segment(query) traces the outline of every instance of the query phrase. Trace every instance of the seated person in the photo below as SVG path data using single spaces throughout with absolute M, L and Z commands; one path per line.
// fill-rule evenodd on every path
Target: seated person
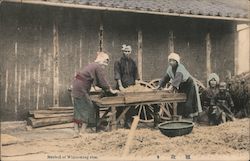
M 214 116 L 210 114 L 214 111 L 213 110 L 212 106 L 216 105 L 215 104 L 215 98 L 216 96 L 219 92 L 219 77 L 216 73 L 212 73 L 208 76 L 207 83 L 207 89 L 202 93 L 201 98 L 202 105 L 203 111 L 204 111 L 202 115 L 200 115 L 199 120 L 202 122 L 209 122 L 210 125 L 215 124 L 213 118 Z
M 227 89 L 227 84 L 225 82 L 221 82 L 219 88 L 219 93 L 217 95 L 215 101 L 216 99 L 216 106 L 218 106 L 222 111 L 222 115 L 221 119 L 223 119 L 220 121 L 225 122 L 229 120 L 232 121 L 234 120 L 233 112 L 232 114 L 231 110 L 234 106 L 234 103 L 232 99 L 230 94 Z

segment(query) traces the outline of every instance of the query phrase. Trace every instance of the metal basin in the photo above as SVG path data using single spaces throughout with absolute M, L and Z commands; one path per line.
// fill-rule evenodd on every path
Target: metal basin
M 172 137 L 185 135 L 191 133 L 191 132 L 193 128 L 194 124 L 193 122 L 185 121 L 167 121 L 169 122 L 164 122 L 158 125 L 159 130 L 160 128 L 161 133 L 169 137 Z

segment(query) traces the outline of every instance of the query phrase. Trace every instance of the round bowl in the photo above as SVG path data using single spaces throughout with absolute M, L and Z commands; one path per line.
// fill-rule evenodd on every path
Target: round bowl
M 172 137 L 185 135 L 191 133 L 192 129 L 193 129 L 194 123 L 189 121 L 166 121 L 168 122 L 164 122 L 158 125 L 159 130 L 160 128 L 161 133 L 169 137 Z

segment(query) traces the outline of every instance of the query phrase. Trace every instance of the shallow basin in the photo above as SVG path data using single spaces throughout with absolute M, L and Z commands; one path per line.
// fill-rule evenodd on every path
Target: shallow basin
M 166 121 L 168 122 L 164 122 L 158 125 L 159 130 L 160 128 L 161 133 L 169 137 L 172 137 L 185 135 L 191 133 L 192 129 L 193 129 L 194 123 L 190 121 Z

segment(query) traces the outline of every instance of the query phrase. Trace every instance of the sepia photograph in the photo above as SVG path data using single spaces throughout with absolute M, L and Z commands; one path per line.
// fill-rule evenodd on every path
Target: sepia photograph
M 250 0 L 0 0 L 0 126 L 1 136 L 0 161 L 139 161 L 250 161 Z

